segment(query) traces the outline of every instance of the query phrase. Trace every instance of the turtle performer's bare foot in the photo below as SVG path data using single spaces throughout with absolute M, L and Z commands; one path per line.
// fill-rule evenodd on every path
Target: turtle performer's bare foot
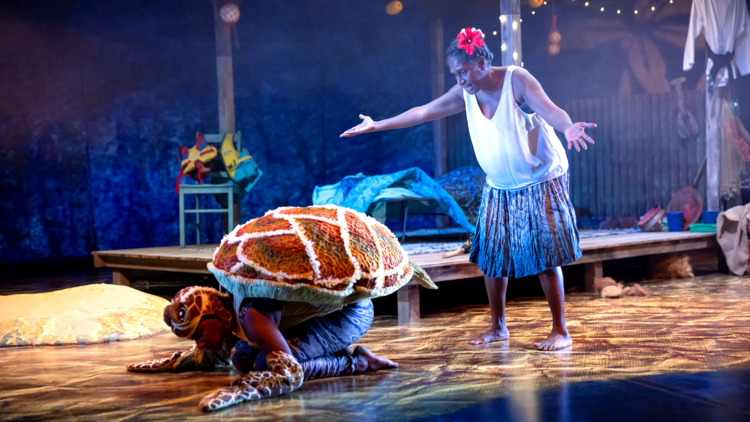
M 395 368 L 399 366 L 397 363 L 385 358 L 378 356 L 365 347 L 363 346 L 357 346 L 352 355 L 357 358 L 357 368 L 356 373 L 360 373 L 368 371 L 373 371 L 390 368 Z
M 503 327 L 495 329 L 496 328 L 491 329 L 484 333 L 476 337 L 470 339 L 467 343 L 473 345 L 482 344 L 507 340 L 509 337 L 509 333 L 507 327 L 503 326 Z
M 563 332 L 558 332 L 554 331 L 545 339 L 541 341 L 533 343 L 536 348 L 540 350 L 545 350 L 549 351 L 554 350 L 558 350 L 572 345 L 572 340 L 567 331 Z

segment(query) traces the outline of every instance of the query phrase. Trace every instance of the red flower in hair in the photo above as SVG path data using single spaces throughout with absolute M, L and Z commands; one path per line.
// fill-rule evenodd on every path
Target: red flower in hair
M 463 49 L 468 53 L 466 54 L 472 55 L 474 51 L 475 47 L 481 47 L 485 44 L 482 38 L 482 33 L 480 30 L 472 28 L 466 28 L 460 32 L 457 37 L 458 41 L 458 48 Z

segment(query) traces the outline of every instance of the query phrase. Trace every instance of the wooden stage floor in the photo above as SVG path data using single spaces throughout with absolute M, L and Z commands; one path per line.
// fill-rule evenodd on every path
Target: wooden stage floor
M 750 420 L 750 278 L 715 274 L 693 279 L 643 283 L 653 294 L 645 298 L 598 299 L 592 293 L 572 293 L 566 297 L 567 318 L 574 346 L 564 351 L 542 352 L 531 349 L 531 343 L 547 335 L 551 322 L 545 298 L 514 299 L 508 302 L 507 317 L 511 338 L 507 341 L 481 346 L 466 345 L 466 338 L 487 328 L 490 313 L 486 306 L 458 308 L 424 316 L 419 324 L 399 327 L 395 317 L 379 317 L 360 343 L 401 364 L 398 369 L 305 383 L 298 391 L 285 396 L 245 404 L 212 414 L 202 414 L 196 406 L 203 393 L 228 383 L 235 373 L 226 369 L 209 372 L 153 374 L 127 373 L 125 365 L 189 347 L 191 343 L 169 334 L 141 340 L 84 346 L 0 348 L 0 420 L 239 420 L 372 421 L 493 419 L 528 421 L 551 420 L 702 420 Z

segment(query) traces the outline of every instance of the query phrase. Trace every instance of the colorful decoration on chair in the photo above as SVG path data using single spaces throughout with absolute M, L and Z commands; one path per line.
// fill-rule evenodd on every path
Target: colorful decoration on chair
M 176 183 L 175 194 L 179 194 L 179 185 L 183 176 L 186 175 L 196 178 L 203 185 L 203 178 L 208 176 L 210 172 L 209 168 L 204 165 L 213 160 L 218 154 L 216 147 L 209 145 L 202 134 L 198 133 L 195 146 L 189 148 L 182 146 L 178 148 L 178 152 L 181 163 L 181 169 Z
M 393 293 L 412 279 L 423 287 L 437 289 L 429 277 L 419 266 L 410 262 L 407 255 L 392 232 L 373 218 L 347 208 L 328 205 L 296 208 L 279 208 L 238 227 L 224 238 L 208 268 L 223 287 L 236 296 L 270 298 L 285 301 L 344 304 Z
M 226 134 L 223 139 L 221 147 L 221 155 L 228 174 L 231 179 L 242 187 L 245 192 L 249 192 L 259 180 L 263 173 L 245 148 L 241 148 L 241 152 L 237 151 L 234 145 L 234 134 Z

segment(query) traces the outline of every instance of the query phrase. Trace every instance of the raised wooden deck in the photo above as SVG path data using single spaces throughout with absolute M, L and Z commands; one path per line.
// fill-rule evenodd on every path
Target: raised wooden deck
M 586 289 L 592 292 L 594 279 L 602 277 L 603 261 L 616 259 L 704 249 L 718 249 L 715 233 L 666 232 L 613 235 L 581 239 L 580 245 L 583 252 L 583 257 L 571 265 L 584 264 Z M 113 280 L 115 284 L 129 285 L 129 269 L 155 270 L 174 272 L 207 273 L 206 264 L 212 260 L 213 252 L 218 245 L 199 245 L 182 248 L 178 246 L 93 252 L 95 267 L 109 267 L 113 269 Z M 441 259 L 442 253 L 412 255 L 411 260 L 425 269 L 433 281 L 437 282 L 483 276 L 478 267 L 468 261 L 468 255 L 461 255 L 446 259 Z M 398 319 L 401 324 L 419 321 L 419 286 L 412 282 L 397 292 L 398 300 Z

